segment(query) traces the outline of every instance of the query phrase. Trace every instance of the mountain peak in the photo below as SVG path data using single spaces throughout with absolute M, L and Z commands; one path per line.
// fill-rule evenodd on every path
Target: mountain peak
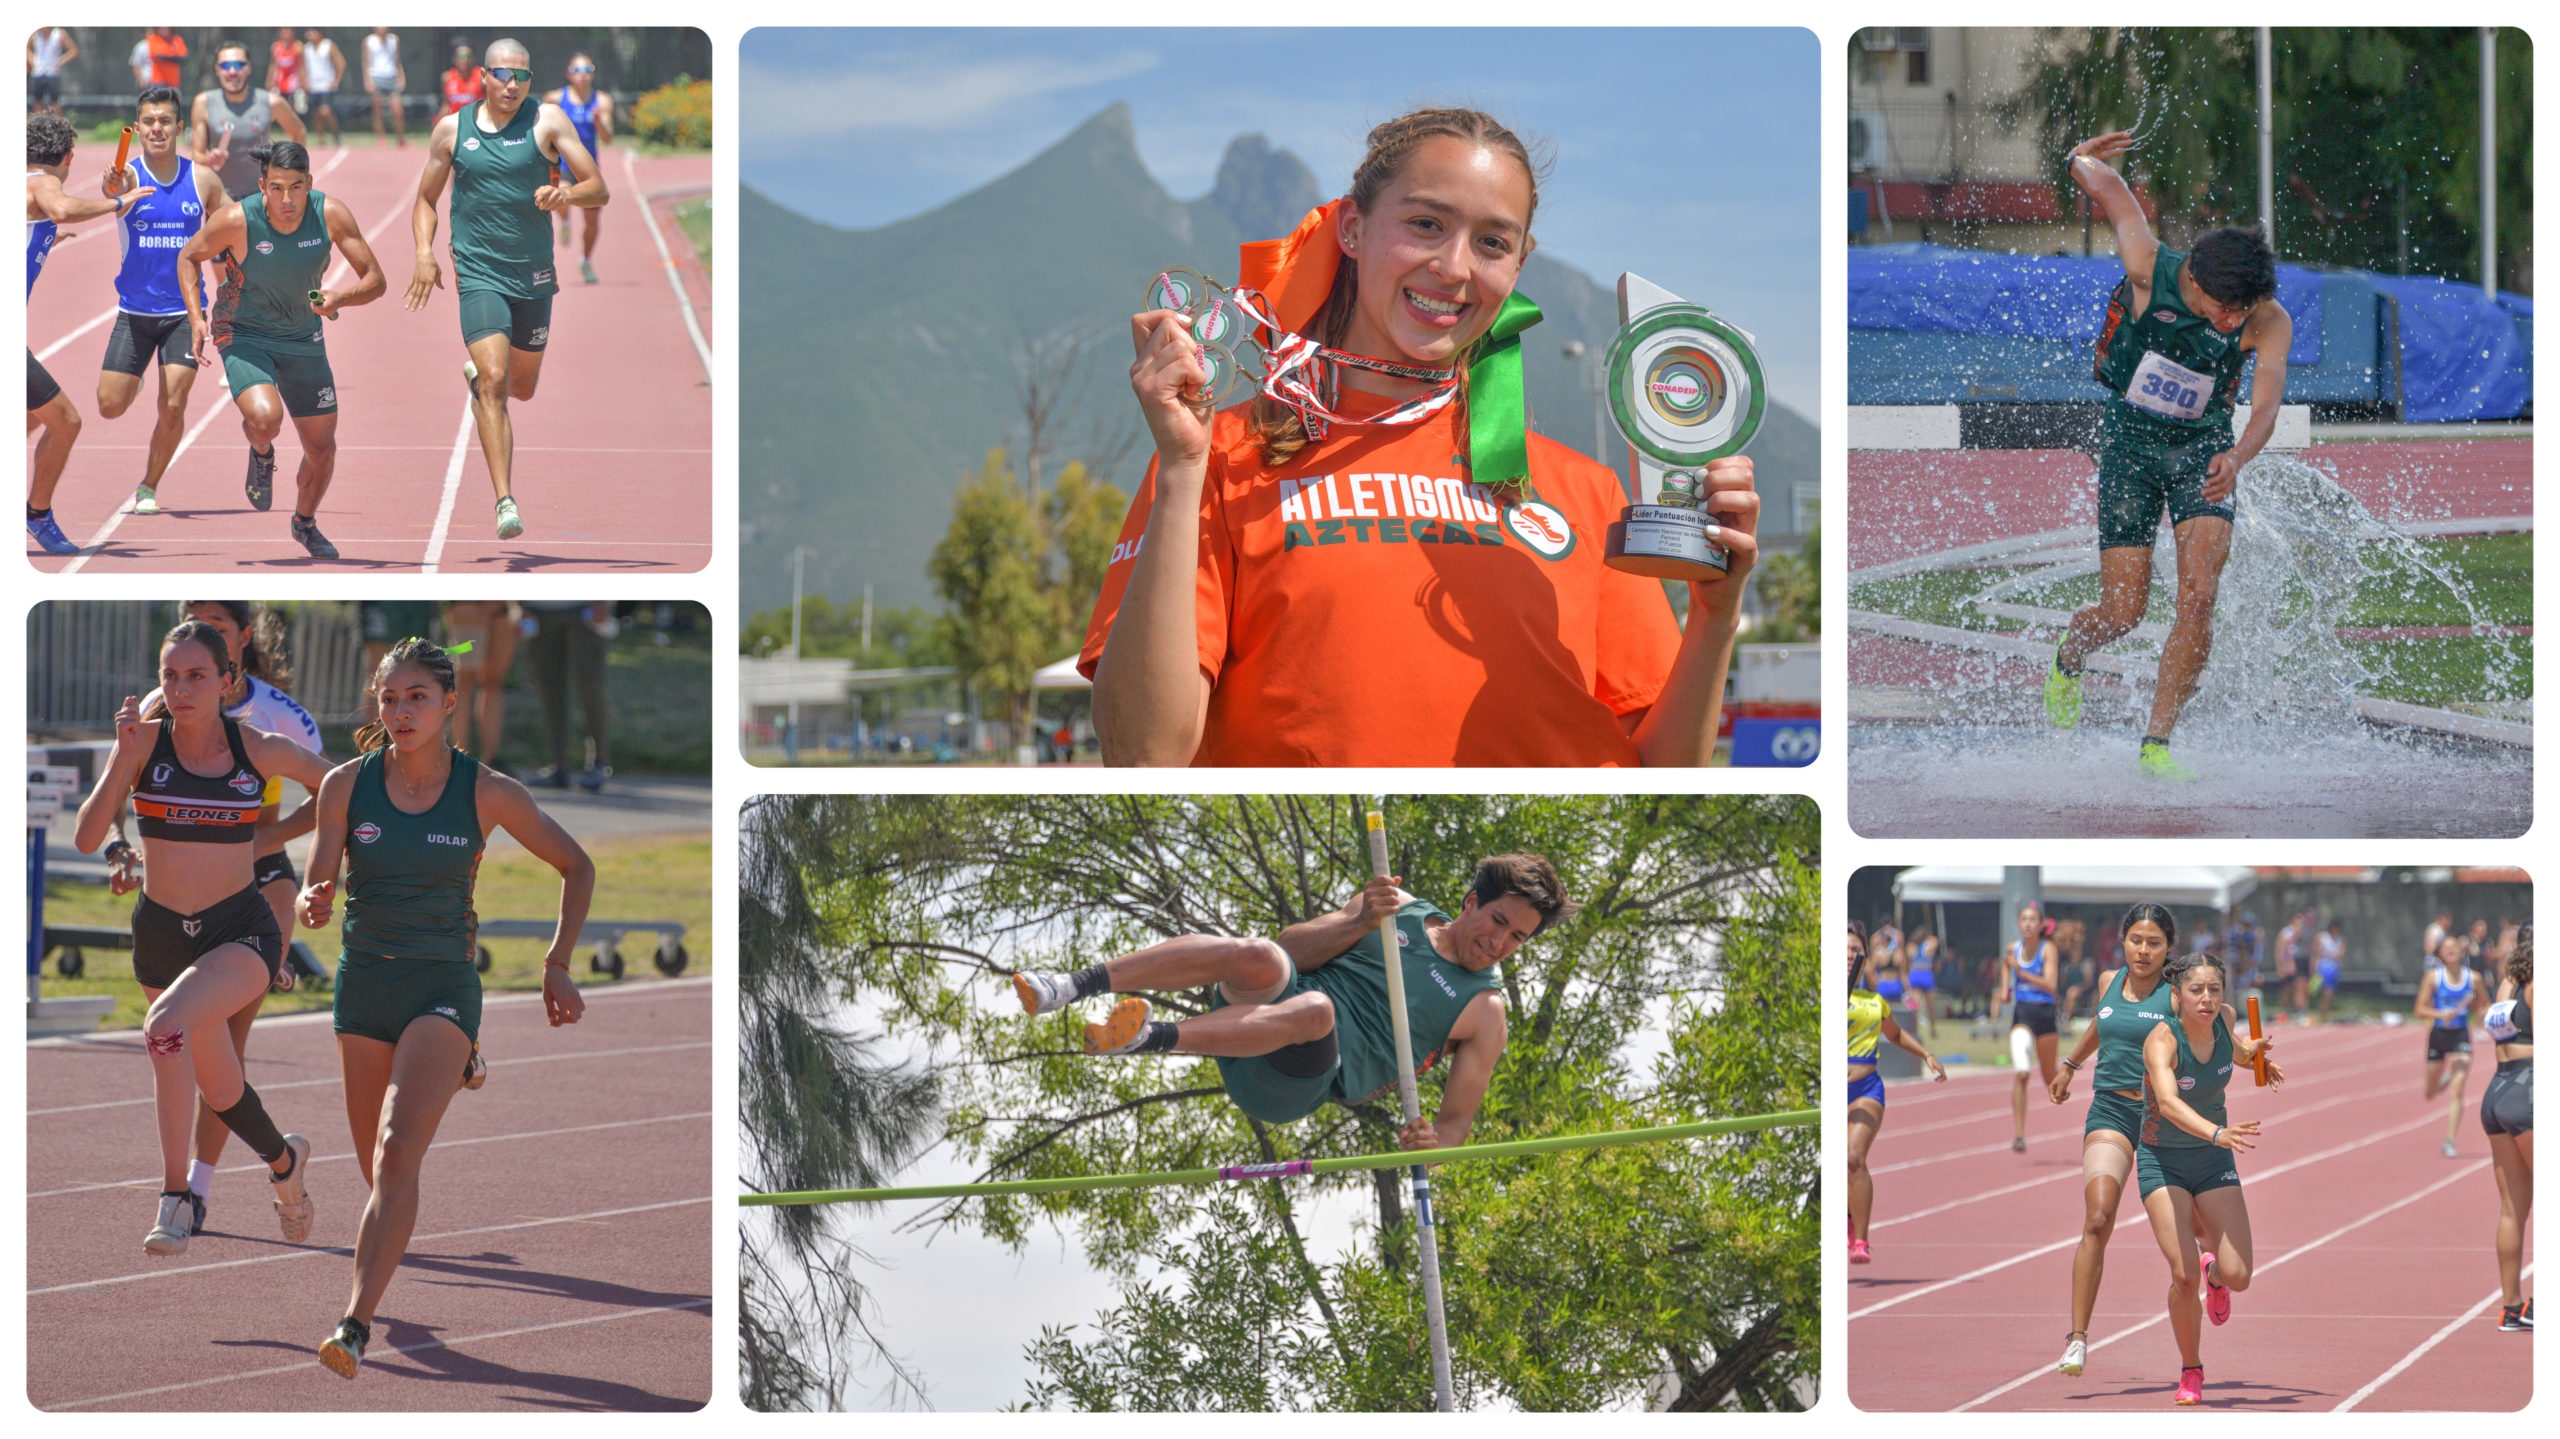
M 1224 152 L 1208 202 L 1246 240 L 1273 239 L 1290 233 L 1309 210 L 1322 203 L 1323 196 L 1309 168 L 1290 151 L 1275 149 L 1261 133 L 1236 136 Z

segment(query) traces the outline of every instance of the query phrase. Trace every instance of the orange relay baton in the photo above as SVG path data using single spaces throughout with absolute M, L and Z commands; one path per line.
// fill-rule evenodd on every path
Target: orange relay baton
M 2261 1023 L 2259 996 L 2253 995 L 2248 998 L 2247 1007 L 2250 1036 L 2254 1045 L 2263 1039 Z M 2269 1082 L 2266 1059 L 2262 1047 L 2252 1059 L 2256 1086 L 2265 1087 Z
M 130 124 L 123 125 L 115 160 L 114 169 L 120 173 L 128 163 L 133 136 L 134 127 Z

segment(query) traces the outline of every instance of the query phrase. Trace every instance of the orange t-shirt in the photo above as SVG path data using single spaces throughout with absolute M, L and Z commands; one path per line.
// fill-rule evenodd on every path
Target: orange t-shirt
M 1199 664 L 1212 683 L 1204 737 L 1192 763 L 1205 766 L 1633 766 L 1641 761 L 1619 718 L 1650 706 L 1665 684 L 1681 635 L 1660 582 L 1605 567 L 1605 531 L 1628 501 L 1614 472 L 1539 435 L 1528 437 L 1533 497 L 1511 504 L 1464 480 L 1464 411 L 1455 404 L 1419 424 L 1392 430 L 1340 429 L 1275 470 L 1264 466 L 1241 407 L 1217 416 L 1204 492 L 1195 615 Z M 1154 504 L 1153 466 L 1127 514 L 1078 662 L 1087 678 L 1096 672 Z M 1377 398 L 1347 391 L 1343 411 L 1383 408 Z
M 174 87 L 180 86 L 182 63 L 189 51 L 183 36 L 148 34 L 145 41 L 151 62 L 152 84 Z

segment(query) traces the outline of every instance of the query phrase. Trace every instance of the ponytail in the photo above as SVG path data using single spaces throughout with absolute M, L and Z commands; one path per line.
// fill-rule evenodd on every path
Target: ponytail
M 378 715 L 379 691 L 389 675 L 400 666 L 413 664 L 423 669 L 440 690 L 449 695 L 455 692 L 457 685 L 454 661 L 446 649 L 425 638 L 413 636 L 396 643 L 378 665 L 371 679 L 377 702 L 377 717 L 361 726 L 352 737 L 359 755 L 389 746 L 388 730 Z

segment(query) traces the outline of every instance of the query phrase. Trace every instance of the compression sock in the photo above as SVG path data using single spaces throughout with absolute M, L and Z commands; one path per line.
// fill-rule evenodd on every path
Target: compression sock
M 1072 978 L 1075 999 L 1081 1000 L 1112 991 L 1107 964 L 1098 962 L 1074 973 Z
M 1172 1022 L 1150 1021 L 1136 1042 L 1123 1052 L 1130 1053 L 1169 1052 L 1173 1050 L 1178 1036 L 1178 1025 Z
M 216 1116 L 263 1160 L 270 1165 L 287 1153 L 286 1143 L 251 1087 L 244 1082 L 240 1098 L 232 1107 L 216 1111 Z
M 26 518 L 28 522 L 36 522 L 48 517 L 51 513 L 49 508 L 39 508 L 28 504 L 26 508 Z
M 2165 737 L 2149 735 L 2145 735 L 2141 741 L 2141 746 L 2145 748 L 2158 747 L 2166 747 L 2170 741 Z

